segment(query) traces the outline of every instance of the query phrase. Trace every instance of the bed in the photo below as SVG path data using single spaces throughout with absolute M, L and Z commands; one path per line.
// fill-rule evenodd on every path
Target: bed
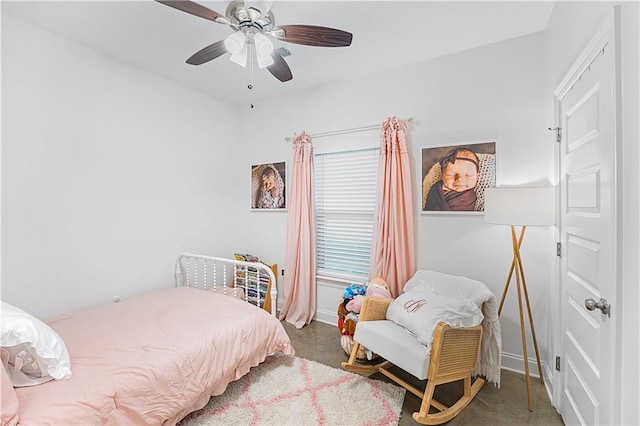
M 20 424 L 102 424 L 175 424 L 189 413 L 205 406 L 211 396 L 222 394 L 229 383 L 240 378 L 269 355 L 277 353 L 294 354 L 291 343 L 282 325 L 275 316 L 275 302 L 269 313 L 259 305 L 261 298 L 254 298 L 258 306 L 251 304 L 251 288 L 259 289 L 259 282 L 251 282 L 249 271 L 262 271 L 276 281 L 270 267 L 261 264 L 183 253 L 176 263 L 176 286 L 128 298 L 121 302 L 104 305 L 48 320 L 45 324 L 62 339 L 68 351 L 72 375 L 69 379 L 52 380 L 33 386 L 13 388 L 11 395 L 6 387 L 6 370 L 2 369 L 3 375 L 2 416 L 5 421 L 19 420 Z M 272 285 L 269 290 L 272 300 L 277 301 L 277 285 Z M 15 406 L 16 413 L 6 412 Z

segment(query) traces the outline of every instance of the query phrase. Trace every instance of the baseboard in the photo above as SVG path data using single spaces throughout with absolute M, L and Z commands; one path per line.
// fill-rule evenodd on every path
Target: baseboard
M 502 369 L 514 372 L 525 375 L 524 360 L 522 355 L 513 354 L 504 352 L 502 352 L 501 361 Z M 529 358 L 529 368 L 530 376 L 533 377 L 539 378 L 538 368 L 536 360 Z M 542 362 L 543 372 L 543 376 L 545 369 L 544 362 Z
M 501 364 L 502 369 L 524 375 L 525 373 L 523 356 L 515 354 L 507 353 L 503 352 L 501 358 L 502 366 Z M 542 371 L 546 392 L 553 406 L 553 373 L 546 362 L 542 361 L 541 362 Z M 529 358 L 529 367 L 530 377 L 539 378 L 538 368 L 536 360 Z
M 321 309 L 317 309 L 316 314 L 314 318 L 317 321 L 328 324 L 333 325 L 337 327 L 337 321 L 338 319 L 336 311 L 330 311 Z
M 316 321 L 324 323 L 335 326 L 337 329 L 337 321 L 338 317 L 336 312 L 321 309 L 317 309 L 314 317 L 312 318 Z M 282 307 L 285 301 L 278 301 L 278 306 Z M 277 311 L 280 312 L 280 309 Z

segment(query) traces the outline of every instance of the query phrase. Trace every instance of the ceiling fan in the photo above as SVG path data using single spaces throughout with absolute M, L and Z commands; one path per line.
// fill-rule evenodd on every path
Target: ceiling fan
M 343 47 L 350 46 L 353 37 L 351 33 L 327 27 L 307 25 L 287 25 L 275 26 L 275 20 L 271 8 L 272 1 L 233 0 L 228 6 L 225 15 L 221 14 L 189 0 L 155 0 L 158 2 L 190 14 L 221 24 L 230 26 L 234 31 L 230 36 L 205 47 L 188 58 L 186 62 L 192 65 L 199 65 L 212 60 L 228 52 L 232 54 L 230 60 L 242 66 L 246 66 L 248 60 L 253 61 L 254 54 L 259 68 L 265 68 L 282 83 L 293 79 L 292 73 L 282 54 L 275 50 L 270 37 L 286 42 L 310 46 L 329 47 Z

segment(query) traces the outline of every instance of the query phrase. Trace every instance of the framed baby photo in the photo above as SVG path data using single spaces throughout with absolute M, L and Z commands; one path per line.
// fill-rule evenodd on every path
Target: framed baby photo
M 251 166 L 251 210 L 261 211 L 286 210 L 286 162 L 278 162 L 276 163 L 266 163 Z
M 421 210 L 423 214 L 484 214 L 484 192 L 487 188 L 496 187 L 496 140 L 482 140 L 451 145 L 423 148 L 421 152 L 422 171 L 421 175 L 422 193 L 422 206 Z

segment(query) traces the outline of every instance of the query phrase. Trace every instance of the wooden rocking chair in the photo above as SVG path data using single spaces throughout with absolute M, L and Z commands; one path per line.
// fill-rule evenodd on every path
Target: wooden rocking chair
M 434 331 L 431 353 L 409 333 L 404 328 L 386 319 L 386 311 L 393 299 L 365 297 L 354 337 L 355 343 L 348 362 L 343 362 L 342 367 L 347 370 L 367 375 L 379 372 L 422 399 L 420 411 L 413 413 L 412 418 L 419 423 L 429 425 L 442 424 L 452 419 L 464 409 L 480 390 L 486 380 L 477 377 L 472 384 L 472 376 L 479 358 L 483 330 L 481 325 L 465 328 L 452 328 L 441 321 Z M 463 396 L 449 408 L 432 398 L 437 385 L 464 380 Z M 394 365 L 404 370 L 421 380 L 428 379 L 424 393 L 388 370 Z M 356 357 L 360 344 L 386 360 L 374 365 L 365 365 L 357 363 Z M 431 414 L 431 407 L 437 411 Z

